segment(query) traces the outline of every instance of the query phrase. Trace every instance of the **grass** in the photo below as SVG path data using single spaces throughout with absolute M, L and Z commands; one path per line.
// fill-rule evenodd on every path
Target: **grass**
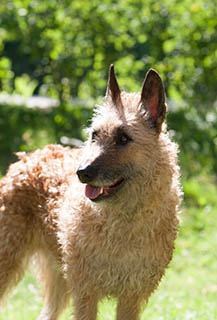
M 160 286 L 150 299 L 149 303 L 142 317 L 142 320 L 213 320 L 217 319 L 217 279 L 216 275 L 217 265 L 217 252 L 216 248 L 217 238 L 217 223 L 216 214 L 217 210 L 216 195 L 216 186 L 205 177 L 184 181 L 184 190 L 186 194 L 185 205 L 183 209 L 180 233 L 176 243 L 176 249 L 173 260 Z M 0 320 L 32 320 L 37 318 L 42 306 L 42 301 L 39 295 L 39 289 L 36 284 L 34 278 L 28 273 L 12 294 L 6 307 L 0 314 Z M 111 320 L 115 318 L 115 301 L 105 301 L 100 305 L 99 320 Z M 61 318 L 61 320 L 69 319 L 71 307 L 66 312 Z

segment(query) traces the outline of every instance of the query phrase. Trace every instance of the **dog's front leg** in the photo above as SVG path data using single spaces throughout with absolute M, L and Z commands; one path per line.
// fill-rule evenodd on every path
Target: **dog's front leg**
M 96 320 L 97 316 L 97 308 L 98 300 L 97 295 L 94 294 L 94 292 L 89 291 L 89 293 L 81 294 L 74 298 L 74 307 L 75 311 L 74 312 L 74 316 L 75 320 Z
M 122 296 L 118 298 L 117 311 L 117 315 L 116 319 L 119 320 L 137 320 L 139 319 L 140 307 L 140 301 L 137 295 L 133 296 L 126 295 L 122 295 Z

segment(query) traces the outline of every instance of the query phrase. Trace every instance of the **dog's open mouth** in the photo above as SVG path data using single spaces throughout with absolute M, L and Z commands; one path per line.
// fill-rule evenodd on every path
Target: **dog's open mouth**
M 111 184 L 107 186 L 95 186 L 89 185 L 87 184 L 85 188 L 85 196 L 94 201 L 107 197 L 115 193 L 122 185 L 124 181 L 124 179 L 122 178 L 117 180 L 116 180 Z

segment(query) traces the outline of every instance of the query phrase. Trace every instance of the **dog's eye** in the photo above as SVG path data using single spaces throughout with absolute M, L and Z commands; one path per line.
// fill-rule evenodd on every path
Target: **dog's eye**
M 116 141 L 116 145 L 120 145 L 121 146 L 125 145 L 132 140 L 126 133 L 120 132 L 117 134 Z
M 93 131 L 91 136 L 91 140 L 94 141 L 95 141 L 98 134 L 97 135 L 97 131 Z

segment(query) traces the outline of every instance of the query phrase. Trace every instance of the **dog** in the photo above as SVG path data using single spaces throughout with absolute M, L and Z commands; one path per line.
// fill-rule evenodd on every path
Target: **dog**
M 73 312 L 75 320 L 96 320 L 98 302 L 106 297 L 117 298 L 117 320 L 137 320 L 152 293 L 156 289 L 172 258 L 179 221 L 178 216 L 182 194 L 180 183 L 180 172 L 177 158 L 178 148 L 170 139 L 166 129 L 166 107 L 164 89 L 160 76 L 154 69 L 150 69 L 146 75 L 140 94 L 121 91 L 116 78 L 113 65 L 111 65 L 105 99 L 101 106 L 97 106 L 88 132 L 89 138 L 82 148 L 71 148 L 58 145 L 49 145 L 30 154 L 18 153 L 19 161 L 10 165 L 7 174 L 0 182 L 0 301 L 22 277 L 30 259 L 33 256 L 38 265 L 36 269 L 44 288 L 44 307 L 39 317 L 40 320 L 57 320 L 72 296 L 74 305 Z

